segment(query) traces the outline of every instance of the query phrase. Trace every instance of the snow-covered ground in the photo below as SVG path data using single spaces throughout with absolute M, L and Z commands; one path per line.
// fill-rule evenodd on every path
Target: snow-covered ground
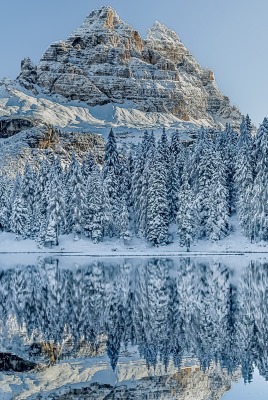
M 124 244 L 123 240 L 114 238 L 105 238 L 103 242 L 94 245 L 90 239 L 83 237 L 75 242 L 73 235 L 64 235 L 59 237 L 59 246 L 54 246 L 50 249 L 45 247 L 39 248 L 36 242 L 30 239 L 22 240 L 17 240 L 16 235 L 12 233 L 0 232 L 0 253 L 25 253 L 56 254 L 71 255 L 117 257 L 124 256 L 150 256 L 184 256 L 218 254 L 237 254 L 268 253 L 268 243 L 264 242 L 250 243 L 250 240 L 243 235 L 237 223 L 236 219 L 232 218 L 233 231 L 225 238 L 219 241 L 199 240 L 193 243 L 189 252 L 187 252 L 186 247 L 181 247 L 175 233 L 174 234 L 174 242 L 164 246 L 155 247 L 151 245 L 143 238 L 133 238 L 128 245 Z

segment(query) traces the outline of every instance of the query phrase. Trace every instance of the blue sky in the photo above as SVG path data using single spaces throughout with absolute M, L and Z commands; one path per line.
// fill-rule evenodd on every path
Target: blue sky
M 67 38 L 72 31 L 82 23 L 87 14 L 92 10 L 105 4 L 113 6 L 124 20 L 134 26 L 143 36 L 156 19 L 176 31 L 184 43 L 202 66 L 213 68 L 219 86 L 223 93 L 229 96 L 232 103 L 236 104 L 244 114 L 249 113 L 254 123 L 259 124 L 268 113 L 268 76 L 267 72 L 268 58 L 267 46 L 268 32 L 267 16 L 268 12 L 268 0 L 187 0 L 57 0 L 1 0 L 0 45 L 1 54 L 0 69 L 0 77 L 8 76 L 14 78 L 19 72 L 21 59 L 27 55 L 36 62 L 51 42 Z

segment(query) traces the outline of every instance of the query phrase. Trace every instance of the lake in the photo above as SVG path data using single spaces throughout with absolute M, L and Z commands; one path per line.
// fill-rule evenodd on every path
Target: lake
M 28 259 L 21 254 L 21 259 L 7 256 L 0 261 L 0 400 L 21 399 L 79 400 L 90 399 L 131 399 L 228 400 L 268 399 L 268 259 L 253 260 L 242 256 L 175 258 L 98 258 L 68 257 Z

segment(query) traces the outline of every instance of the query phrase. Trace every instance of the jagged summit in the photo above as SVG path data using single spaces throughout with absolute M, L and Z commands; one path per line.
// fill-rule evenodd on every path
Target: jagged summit
M 141 119 L 155 120 L 164 119 L 183 121 L 206 126 L 224 125 L 228 122 L 238 127 L 242 118 L 237 108 L 231 106 L 228 98 L 222 95 L 216 84 L 213 72 L 201 67 L 184 45 L 176 33 L 159 22 L 155 22 L 144 39 L 132 26 L 123 21 L 112 7 L 104 6 L 91 12 L 82 24 L 65 40 L 51 44 L 44 53 L 39 63 L 35 66 L 28 58 L 22 61 L 18 82 L 35 96 L 61 96 L 61 102 L 85 102 L 87 107 L 106 107 L 105 116 L 108 105 L 112 105 L 113 113 L 107 117 L 107 121 L 111 121 L 114 114 L 131 114 L 131 126 L 141 126 Z
M 112 7 L 108 6 L 102 6 L 102 7 L 91 12 L 86 18 L 83 24 L 78 28 L 74 31 L 73 35 L 81 34 L 85 34 L 89 32 L 94 29 L 110 30 L 114 30 L 124 27 L 129 28 L 129 25 L 122 20 L 120 18 L 117 13 Z
M 179 43 L 181 42 L 179 37 L 176 33 L 176 32 L 170 29 L 163 24 L 158 21 L 155 21 L 155 22 L 151 28 L 149 28 L 146 40 L 154 40 L 167 41 L 171 41 L 175 43 Z

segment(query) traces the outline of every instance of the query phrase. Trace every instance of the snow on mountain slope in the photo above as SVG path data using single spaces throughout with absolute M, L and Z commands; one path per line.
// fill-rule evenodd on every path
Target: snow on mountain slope
M 103 7 L 92 12 L 81 26 L 72 33 L 67 40 L 54 43 L 46 50 L 37 67 L 28 59 L 22 60 L 21 71 L 18 80 L 22 86 L 30 91 L 25 95 L 23 89 L 11 90 L 9 103 L 2 102 L 2 116 L 11 113 L 24 113 L 41 116 L 47 121 L 64 128 L 95 129 L 102 130 L 103 127 L 115 126 L 118 130 L 156 128 L 161 125 L 174 126 L 180 129 L 193 123 L 198 125 L 223 126 L 227 121 L 238 127 L 241 120 L 241 115 L 238 109 L 230 105 L 229 99 L 221 94 L 216 84 L 213 72 L 201 67 L 185 47 L 176 33 L 158 22 L 148 31 L 147 37 L 143 40 L 138 32 L 122 20 L 111 7 Z
M 129 101 L 123 104 L 113 103 L 91 107 L 84 102 L 74 101 L 69 101 L 61 96 L 57 95 L 46 95 L 41 92 L 37 95 L 35 95 L 21 86 L 16 82 L 8 81 L 2 81 L 0 84 L 0 118 L 4 119 L 8 117 L 18 118 L 19 117 L 26 117 L 35 120 L 41 121 L 67 131 L 85 131 L 106 134 L 110 128 L 115 128 L 117 132 L 136 132 L 151 128 L 160 129 L 164 126 L 170 128 L 183 130 L 188 129 L 196 129 L 197 126 L 208 125 L 206 120 L 184 122 L 174 115 L 168 113 L 152 112 L 146 112 L 136 109 L 134 103 Z

